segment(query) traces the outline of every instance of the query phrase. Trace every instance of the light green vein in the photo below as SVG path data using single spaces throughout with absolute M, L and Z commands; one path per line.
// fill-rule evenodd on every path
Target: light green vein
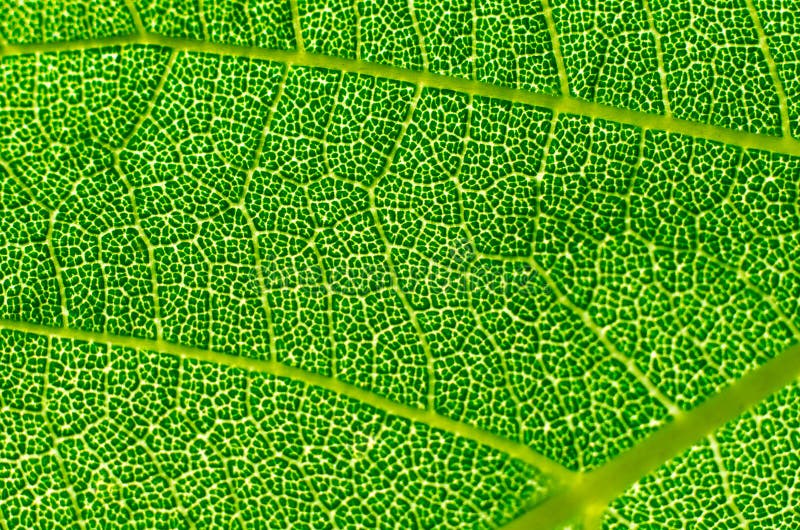
M 643 0 L 643 8 L 646 14 L 649 28 L 654 38 L 658 71 L 659 75 L 660 86 L 662 94 L 662 100 L 664 104 L 665 113 L 671 116 L 671 109 L 667 77 L 664 59 L 663 46 L 661 36 L 657 31 L 652 10 L 648 0 Z
M 351 398 L 396 416 L 425 424 L 493 448 L 534 466 L 562 485 L 573 484 L 576 480 L 577 474 L 537 453 L 528 447 L 455 420 L 445 417 L 434 412 L 404 405 L 332 378 L 282 364 L 273 360 L 260 360 L 177 344 L 161 340 L 155 340 L 93 332 L 69 328 L 58 328 L 24 322 L 0 319 L 0 329 L 12 330 L 44 336 L 76 340 L 129 348 L 141 351 L 151 351 L 175 356 L 185 359 L 192 359 L 300 381 L 307 384 L 323 388 Z
M 554 495 L 504 527 L 503 530 L 523 530 L 555 528 L 578 516 L 597 521 L 609 502 L 621 494 L 636 481 L 711 434 L 719 428 L 800 377 L 800 346 L 795 345 L 777 357 L 754 369 L 729 386 L 690 411 L 680 413 L 668 424 L 603 466 L 578 478 L 570 488 Z
M 125 4 L 128 11 L 131 17 L 133 25 L 138 33 L 142 35 L 146 34 L 146 30 L 144 26 L 140 15 L 134 3 L 134 0 L 125 0 Z
M 800 348 L 795 348 L 747 374 L 724 390 L 689 412 L 681 412 L 666 426 L 598 469 L 583 475 L 568 470 L 525 446 L 433 412 L 403 405 L 338 380 L 281 364 L 274 360 L 258 360 L 165 342 L 4 320 L 0 320 L 0 328 L 30 333 L 153 351 L 294 379 L 350 397 L 394 415 L 425 424 L 489 446 L 533 465 L 550 475 L 564 487 L 553 496 L 507 526 L 507 530 L 550 528 L 581 515 L 598 515 L 609 502 L 642 476 L 692 445 L 770 394 L 793 381 L 800 373 Z M 742 147 L 800 156 L 800 141 L 791 138 L 767 136 L 603 105 L 572 98 L 566 91 L 558 97 L 463 79 L 360 61 L 307 53 L 303 51 L 286 51 L 221 44 L 142 33 L 128 36 L 66 42 L 1 46 L 0 56 L 80 50 L 116 45 L 159 45 L 179 51 L 246 57 L 274 61 L 294 66 L 319 67 L 380 77 L 412 83 L 419 87 L 429 87 L 544 107 L 556 113 L 571 113 L 633 125 L 646 129 L 667 131 Z M 785 96 L 778 87 L 781 111 L 785 115 Z
M 559 113 L 570 113 L 632 125 L 647 129 L 667 131 L 741 147 L 747 149 L 757 149 L 786 154 L 800 156 L 800 141 L 787 136 L 780 137 L 763 135 L 683 120 L 669 116 L 650 114 L 577 99 L 565 94 L 558 96 L 536 93 L 527 90 L 498 86 L 487 83 L 361 61 L 295 51 L 278 50 L 222 44 L 190 39 L 168 37 L 149 34 L 63 42 L 10 45 L 4 46 L 0 52 L 0 57 L 23 54 L 81 50 L 116 45 L 158 45 L 183 51 L 247 57 L 274 61 L 297 66 L 318 67 L 391 79 L 439 89 L 450 90 L 472 95 L 517 102 L 547 108 Z
M 782 134 L 786 137 L 791 137 L 790 125 L 790 121 L 787 97 L 778 72 L 777 66 L 770 51 L 767 38 L 759 17 L 757 10 L 754 5 L 752 0 L 746 0 L 746 4 L 755 29 L 759 39 L 759 46 L 765 59 L 773 85 L 776 90 L 779 106 L 781 121 L 781 126 Z
M 301 24 L 300 23 L 300 18 L 297 0 L 290 0 L 290 7 L 292 18 L 292 24 L 298 53 L 305 53 L 305 47 Z
M 558 74 L 561 94 L 564 96 L 569 96 L 569 83 L 564 61 L 560 45 L 559 36 L 552 12 L 552 8 L 549 0 L 542 0 L 542 6 L 548 32 L 550 36 L 554 56 L 556 63 Z
M 738 506 L 730 485 L 729 472 L 725 466 L 724 462 L 720 453 L 719 445 L 716 436 L 712 435 L 707 438 L 713 457 L 722 485 L 727 505 L 731 510 L 739 522 L 739 528 L 742 530 L 749 530 L 749 525 Z

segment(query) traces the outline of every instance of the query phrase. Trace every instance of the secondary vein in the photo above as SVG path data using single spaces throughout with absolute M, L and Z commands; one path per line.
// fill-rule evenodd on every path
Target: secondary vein
M 299 66 L 325 68 L 386 78 L 434 88 L 543 107 L 558 113 L 570 113 L 632 125 L 645 129 L 667 131 L 741 147 L 747 149 L 758 149 L 800 157 L 800 141 L 788 136 L 770 136 L 688 121 L 669 116 L 652 114 L 581 100 L 565 94 L 554 96 L 521 89 L 499 86 L 488 83 L 351 59 L 347 59 L 293 50 L 280 50 L 215 43 L 194 39 L 169 37 L 148 33 L 143 35 L 134 35 L 62 42 L 8 45 L 0 49 L 0 57 L 37 53 L 76 51 L 107 46 L 138 45 L 156 45 L 183 51 L 255 58 Z
M 771 53 L 768 43 L 768 39 L 761 23 L 758 12 L 753 3 L 753 0 L 746 0 L 746 4 L 755 29 L 759 39 L 759 47 L 765 59 L 771 79 L 776 90 L 780 113 L 782 134 L 786 137 L 790 137 L 791 133 L 790 128 L 790 121 L 788 103 L 787 97 L 779 75 L 777 66 Z
M 577 474 L 520 443 L 514 442 L 465 423 L 448 418 L 430 410 L 425 410 L 402 404 L 330 377 L 282 364 L 274 360 L 261 360 L 182 345 L 165 341 L 87 331 L 71 328 L 60 328 L 25 322 L 0 319 L 0 329 L 11 330 L 45 336 L 97 343 L 143 351 L 150 351 L 176 356 L 182 359 L 190 359 L 297 380 L 309 385 L 320 387 L 359 401 L 393 415 L 430 426 L 485 445 L 532 465 L 551 477 L 557 484 L 568 486 L 576 481 Z
M 621 494 L 636 481 L 676 456 L 779 390 L 792 383 L 800 377 L 800 345 L 795 345 L 780 355 L 748 373 L 692 410 L 677 415 L 673 421 L 602 466 L 584 475 L 570 488 L 554 495 L 505 526 L 503 530 L 553 529 L 579 516 L 598 520 L 608 503 Z

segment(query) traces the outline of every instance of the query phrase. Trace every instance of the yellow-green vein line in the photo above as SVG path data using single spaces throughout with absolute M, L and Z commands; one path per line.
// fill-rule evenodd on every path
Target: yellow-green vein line
M 746 4 L 755 29 L 759 39 L 759 46 L 765 59 L 771 79 L 776 90 L 779 106 L 781 122 L 781 130 L 784 137 L 791 137 L 790 125 L 790 121 L 787 97 L 774 60 L 769 47 L 767 37 L 760 20 L 757 10 L 754 5 L 752 0 L 746 0 Z
M 157 45 L 189 52 L 248 57 L 273 61 L 297 66 L 318 67 L 397 80 L 439 89 L 533 105 L 550 109 L 555 112 L 582 115 L 636 126 L 646 129 L 667 131 L 710 140 L 749 149 L 757 149 L 796 156 L 800 156 L 800 141 L 787 136 L 780 137 L 763 135 L 684 120 L 670 116 L 650 114 L 577 99 L 566 94 L 555 96 L 465 79 L 367 62 L 296 51 L 278 50 L 222 44 L 190 39 L 168 37 L 152 34 L 147 34 L 64 42 L 9 45 L 0 50 L 0 57 L 25 54 L 81 50 L 116 45 Z
M 138 34 L 142 35 L 146 34 L 146 30 L 143 23 L 140 15 L 134 3 L 134 0 L 125 0 L 125 4 L 128 11 L 131 17 L 132 22 L 135 29 Z
M 749 372 L 733 383 L 690 411 L 683 412 L 663 427 L 604 465 L 578 478 L 571 487 L 547 499 L 504 527 L 503 530 L 542 530 L 554 528 L 577 517 L 586 517 L 597 520 L 610 501 L 617 497 L 638 480 L 698 442 L 774 393 L 797 380 L 800 375 L 800 345 L 795 345 L 773 359 Z
M 244 370 L 297 380 L 309 385 L 317 386 L 359 401 L 393 415 L 424 424 L 488 446 L 534 466 L 562 485 L 574 483 L 577 474 L 544 457 L 526 446 L 430 411 L 398 403 L 373 393 L 332 378 L 282 364 L 273 360 L 261 360 L 177 344 L 166 341 L 116 335 L 69 328 L 60 328 L 0 318 L 0 328 L 50 337 L 55 337 L 155 352 L 176 356 L 182 359 L 192 359 Z

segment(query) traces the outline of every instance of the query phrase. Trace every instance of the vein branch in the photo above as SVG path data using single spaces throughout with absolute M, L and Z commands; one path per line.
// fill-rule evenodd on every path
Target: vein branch
M 134 0 L 125 0 L 125 5 L 128 10 L 132 20 L 132 22 L 136 31 L 139 35 L 144 35 L 147 33 L 140 15 L 134 3 Z
M 163 327 L 161 323 L 161 310 L 158 285 L 158 274 L 154 247 L 144 228 L 140 214 L 140 208 L 137 204 L 136 193 L 120 164 L 120 152 L 128 146 L 146 120 L 152 116 L 152 112 L 162 92 L 174 65 L 177 53 L 173 51 L 170 55 L 165 66 L 164 71 L 144 111 L 119 147 L 111 149 L 113 155 L 114 167 L 127 191 L 127 195 L 134 221 L 134 227 L 145 246 L 148 262 L 152 295 L 155 328 L 157 338 L 163 337 Z
M 749 530 L 749 526 L 741 511 L 736 503 L 730 486 L 729 473 L 724 463 L 716 436 L 713 435 L 708 437 L 709 443 L 722 485 L 725 496 L 729 507 L 739 522 L 740 530 Z
M 766 150 L 800 157 L 800 141 L 787 136 L 777 137 L 764 135 L 679 119 L 671 116 L 651 114 L 587 101 L 572 97 L 566 93 L 556 96 L 482 82 L 374 63 L 310 53 L 297 50 L 279 50 L 214 43 L 194 39 L 169 37 L 149 33 L 144 35 L 136 35 L 61 42 L 9 45 L 0 50 L 0 57 L 36 53 L 83 50 L 107 46 L 140 45 L 156 45 L 183 51 L 247 57 L 272 61 L 298 66 L 325 68 L 374 76 L 473 95 L 521 103 L 546 108 L 558 113 L 574 114 L 632 125 L 645 129 L 660 130 L 751 149 Z
M 375 190 L 383 179 L 388 175 L 400 149 L 403 140 L 412 121 L 422 93 L 422 85 L 416 85 L 416 89 L 408 106 L 407 111 L 393 146 L 384 163 L 382 171 L 368 189 L 369 207 L 373 222 L 382 244 L 385 249 L 385 258 L 392 282 L 392 289 L 397 296 L 406 312 L 418 338 L 426 359 L 426 369 L 428 374 L 426 404 L 428 410 L 435 410 L 435 370 L 433 357 L 429 343 L 420 323 L 416 311 L 401 288 L 392 254 L 392 246 L 386 234 L 378 212 Z
M 766 35 L 760 20 L 757 10 L 754 5 L 752 0 L 746 0 L 747 7 L 759 40 L 759 46 L 764 56 L 772 81 L 777 93 L 780 112 L 781 124 L 781 130 L 784 137 L 791 137 L 789 110 L 787 97 L 774 60 L 770 51 Z
M 542 0 L 543 13 L 545 18 L 547 28 L 550 35 L 552 46 L 558 72 L 560 85 L 560 93 L 565 97 L 569 95 L 569 84 L 563 57 L 560 47 L 559 36 L 552 12 L 552 8 L 549 0 Z
M 592 333 L 613 358 L 623 364 L 626 368 L 654 399 L 667 409 L 670 415 L 675 415 L 680 412 L 678 406 L 655 385 L 649 378 L 636 364 L 632 359 L 620 352 L 616 345 L 609 340 L 606 333 L 600 328 L 591 316 L 588 311 L 574 304 L 553 279 L 550 274 L 531 255 L 526 260 L 534 270 L 545 282 L 553 292 L 559 304 L 566 308 L 582 321 L 582 322 Z
M 299 10 L 297 0 L 290 0 L 290 6 L 292 21 L 296 44 L 297 51 L 300 55 L 305 53 L 305 47 L 300 20 Z
M 44 376 L 42 394 L 42 419 L 51 441 L 51 447 L 49 453 L 54 459 L 66 491 L 70 500 L 71 507 L 75 515 L 74 521 L 80 530 L 85 530 L 86 526 L 80 505 L 70 475 L 64 462 L 59 446 L 60 439 L 51 420 L 47 411 L 49 410 L 48 400 L 49 394 L 49 376 L 51 372 L 51 357 L 49 353 L 45 363 Z M 48 352 L 52 352 L 52 336 L 48 340 Z
M 72 328 L 47 326 L 25 322 L 0 319 L 0 329 L 12 330 L 55 338 L 61 338 L 109 345 L 143 351 L 150 351 L 175 356 L 182 359 L 191 359 L 244 370 L 292 379 L 328 390 L 361 402 L 390 414 L 412 421 L 423 423 L 433 428 L 448 432 L 495 449 L 532 465 L 562 484 L 572 484 L 578 475 L 522 444 L 511 441 L 473 426 L 443 416 L 432 411 L 401 404 L 376 394 L 330 377 L 282 364 L 274 360 L 262 360 L 181 345 L 163 340 L 156 340 L 87 331 Z
M 259 239 L 260 233 L 256 226 L 252 215 L 246 206 L 247 198 L 252 181 L 253 174 L 259 169 L 266 139 L 272 125 L 273 119 L 279 104 L 283 98 L 284 90 L 289 73 L 289 67 L 283 69 L 282 77 L 273 101 L 269 108 L 258 142 L 253 158 L 252 166 L 247 171 L 242 193 L 240 200 L 231 206 L 238 209 L 241 213 L 251 235 L 256 276 L 259 286 L 261 302 L 267 324 L 269 339 L 269 350 L 271 359 L 277 360 L 277 348 L 275 342 L 274 322 L 272 308 L 268 299 L 267 281 L 264 274 L 264 262 Z
M 690 411 L 680 413 L 669 423 L 604 465 L 584 475 L 569 488 L 547 499 L 504 527 L 503 530 L 521 530 L 554 528 L 580 515 L 596 518 L 612 500 L 621 494 L 636 481 L 713 433 L 718 429 L 779 390 L 800 378 L 800 344 L 796 344 L 775 358 L 748 373 Z
M 667 76 L 664 61 L 663 46 L 661 36 L 656 27 L 652 9 L 649 0 L 643 0 L 643 7 L 647 17 L 648 25 L 654 37 L 656 53 L 657 65 L 664 108 L 666 115 L 671 115 L 671 110 L 669 92 L 667 81 Z

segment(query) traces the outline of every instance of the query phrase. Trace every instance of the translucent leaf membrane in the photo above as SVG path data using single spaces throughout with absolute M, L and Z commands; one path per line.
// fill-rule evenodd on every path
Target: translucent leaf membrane
M 425 68 L 434 73 L 555 94 L 560 91 L 555 57 L 542 6 L 537 2 L 504 2 L 496 0 L 473 2 L 462 0 L 407 2 L 402 0 L 345 2 L 340 0 L 322 3 L 311 0 L 299 0 L 300 25 L 307 50 L 311 52 L 373 62 L 418 70 Z
M 630 446 L 668 419 L 671 402 L 686 410 L 783 350 L 800 335 L 800 214 L 797 201 L 800 159 L 573 115 L 555 115 L 546 109 L 366 76 L 255 60 L 136 47 L 5 57 L 2 63 L 0 170 L 4 175 L 0 200 L 0 318 L 168 341 L 236 355 L 266 358 L 336 378 L 408 405 L 428 408 L 527 445 L 573 469 L 592 469 Z
M 0 0 L 0 44 L 4 40 L 9 43 L 35 43 L 80 40 L 130 34 L 134 32 L 133 20 L 123 1 L 87 0 Z
M 297 4 L 299 26 L 305 49 L 310 52 L 373 62 L 418 70 L 428 68 L 431 72 L 555 94 L 560 91 L 554 53 L 541 5 L 534 3 L 472 2 L 462 0 L 408 3 L 404 1 L 322 2 L 299 0 Z M 281 49 L 295 49 L 297 45 L 289 2 L 280 0 L 249 2 L 244 5 L 229 0 L 198 2 L 178 0 L 137 0 L 135 4 L 142 17 L 146 30 L 167 36 L 209 40 L 213 42 Z
M 688 0 L 676 3 L 659 0 L 631 0 L 621 4 L 612 2 L 588 3 L 577 0 L 558 0 L 552 3 L 552 34 L 541 3 L 470 2 L 466 0 L 439 2 L 333 2 L 321 3 L 298 1 L 298 23 L 307 51 L 414 69 L 554 94 L 561 92 L 553 38 L 558 38 L 571 94 L 583 99 L 644 112 L 667 113 L 679 118 L 762 134 L 781 135 L 781 96 L 787 100 L 794 134 L 799 134 L 798 102 L 796 40 L 793 7 L 767 2 Z M 242 10 L 227 2 L 204 2 L 202 14 L 193 2 L 137 2 L 149 31 L 173 36 L 284 49 L 294 48 L 291 12 L 288 3 L 255 3 Z
M 200 2 L 192 0 L 134 0 L 133 4 L 140 15 L 145 30 L 165 36 L 207 40 L 212 42 L 280 49 L 294 49 L 296 45 L 291 16 L 290 2 L 285 0 L 263 0 L 242 2 L 235 0 L 211 0 Z
M 769 398 L 752 410 L 726 425 L 714 434 L 642 479 L 610 505 L 603 518 L 603 527 L 607 529 L 642 528 L 657 529 L 690 528 L 742 528 L 759 529 L 794 528 L 800 525 L 800 512 L 796 511 L 800 500 L 800 396 L 800 385 L 795 383 Z
M 0 515 L 8 528 L 309 528 L 494 528 L 517 514 L 526 503 L 536 502 L 546 493 L 547 481 L 533 468 L 473 442 L 387 414 L 325 390 L 280 378 L 161 354 L 8 331 L 0 331 L 0 441 Z

